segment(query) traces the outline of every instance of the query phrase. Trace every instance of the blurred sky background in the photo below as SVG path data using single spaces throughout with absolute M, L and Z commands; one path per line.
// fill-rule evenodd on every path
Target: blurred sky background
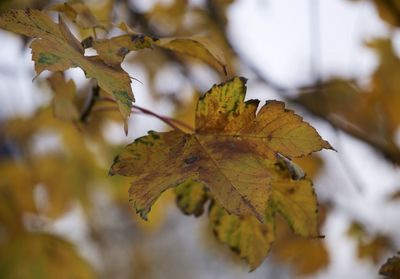
M 294 88 L 310 83 L 318 77 L 323 79 L 338 76 L 355 79 L 365 84 L 378 64 L 378 59 L 373 51 L 365 47 L 364 42 L 369 39 L 394 33 L 396 51 L 400 52 L 400 33 L 392 30 L 381 20 L 372 4 L 367 1 L 323 0 L 237 0 L 229 9 L 228 34 L 239 53 L 274 81 L 285 87 Z M 297 112 L 301 114 L 316 127 L 320 134 L 336 148 L 339 152 L 323 151 L 321 155 L 325 161 L 323 172 L 314 182 L 320 200 L 334 199 L 337 204 L 322 228 L 331 258 L 330 266 L 308 278 L 332 279 L 343 278 L 362 279 L 379 278 L 375 265 L 357 259 L 356 244 L 345 234 L 353 215 L 370 226 L 368 230 L 385 232 L 394 236 L 399 228 L 400 204 L 386 202 L 386 197 L 400 187 L 400 171 L 365 144 L 341 132 L 336 132 L 327 124 L 294 107 Z M 250 274 L 245 264 L 229 261 L 203 243 L 205 217 L 195 218 L 182 215 L 173 204 L 166 209 L 168 213 L 162 229 L 148 237 L 144 246 L 157 268 L 152 271 L 153 278 L 292 278 L 292 271 L 268 257 L 262 266 Z M 35 74 L 30 52 L 18 36 L 0 30 L 0 120 L 17 115 L 30 116 L 39 105 L 49 102 L 49 94 L 37 85 L 43 83 L 47 72 L 32 81 Z M 94 265 L 100 265 L 96 248 L 88 239 L 86 226 L 78 206 L 53 224 L 52 230 L 76 242 L 80 251 Z M 111 123 L 103 130 L 110 142 L 127 143 L 151 130 L 162 130 L 166 127 L 156 119 L 147 116 L 137 115 L 131 119 L 129 134 L 126 138 L 120 125 Z M 143 83 L 133 82 L 137 105 L 154 110 L 163 115 L 172 115 L 173 109 L 168 103 L 161 101 L 155 102 L 148 93 L 146 74 L 139 64 L 122 64 L 128 73 Z M 277 93 L 263 85 L 244 67 L 242 75 L 249 77 L 247 98 L 259 98 L 262 102 L 269 99 L 283 99 Z M 167 92 L 182 87 L 183 78 L 173 68 L 164 70 L 157 83 Z M 200 87 L 205 91 L 218 81 L 215 76 L 199 69 L 196 73 Z M 36 147 L 45 150 L 58 144 L 56 137 L 42 137 Z M 68 70 L 68 74 L 80 87 L 84 82 L 84 75 L 80 69 Z M 132 0 L 132 4 L 137 6 L 142 11 L 149 10 L 157 1 L 144 0 L 140 1 Z M 115 239 L 116 248 L 109 251 L 118 259 L 118 248 L 124 246 L 124 240 Z M 202 5 L 202 0 L 192 0 L 191 5 Z M 400 248 L 400 236 L 397 235 L 396 246 Z M 362 185 L 362 192 L 358 192 L 356 183 Z M 100 199 L 107 203 L 107 198 L 98 195 Z M 121 265 L 130 265 L 121 259 Z M 351 178 L 348 171 L 355 173 Z M 104 214 L 100 210 L 99 219 Z

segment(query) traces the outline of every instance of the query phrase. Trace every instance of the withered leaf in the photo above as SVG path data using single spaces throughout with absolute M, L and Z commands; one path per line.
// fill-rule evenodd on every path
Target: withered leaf
M 317 206 L 310 180 L 292 180 L 277 159 L 278 152 L 287 158 L 303 156 L 325 148 L 331 148 L 328 142 L 321 139 L 316 130 L 291 111 L 284 108 L 284 103 L 276 101 L 267 102 L 256 115 L 258 101 L 252 100 L 245 102 L 245 78 L 236 78 L 215 86 L 199 100 L 196 113 L 196 131 L 192 134 L 175 131 L 160 133 L 152 132 L 129 145 L 116 157 L 109 173 L 133 177 L 130 195 L 134 206 L 144 219 L 153 203 L 162 192 L 189 179 L 200 182 L 205 185 L 217 202 L 230 213 L 240 216 L 253 216 L 263 223 L 265 222 L 265 214 L 270 207 L 283 214 L 297 233 L 308 236 L 318 236 L 317 229 L 316 212 Z
M 27 9 L 25 10 L 11 10 L 4 13 L 0 16 L 0 28 L 30 37 L 37 38 L 31 43 L 32 52 L 32 56 L 35 63 L 35 69 L 38 75 L 45 70 L 54 71 L 63 71 L 73 67 L 80 67 L 85 73 L 87 77 L 92 77 L 96 79 L 100 87 L 110 94 L 116 99 L 122 116 L 127 119 L 131 112 L 132 104 L 134 99 L 130 83 L 130 79 L 127 73 L 121 69 L 117 69 L 110 67 L 97 57 L 90 57 L 84 56 L 83 49 L 78 40 L 72 34 L 61 18 L 59 18 L 59 24 L 54 23 L 49 16 L 43 12 L 36 10 Z
M 399 279 L 400 277 L 400 258 L 399 256 L 395 256 L 390 258 L 389 258 L 386 263 L 382 265 L 379 271 L 379 274 L 382 275 L 386 276 L 390 279 Z
M 157 46 L 174 51 L 174 52 L 190 56 L 201 60 L 221 73 L 227 76 L 226 64 L 223 52 L 221 51 L 209 41 L 207 39 L 200 37 L 195 37 L 193 38 L 165 38 L 158 40 L 154 42 Z
M 109 65 L 114 66 L 120 65 L 124 58 L 130 51 L 134 51 L 155 46 L 173 51 L 173 52 L 193 57 L 201 60 L 219 72 L 226 75 L 226 64 L 224 54 L 219 49 L 206 39 L 201 37 L 183 38 L 166 38 L 158 39 L 142 34 L 137 33 L 133 31 L 125 24 L 121 24 L 121 29 L 130 34 L 118 36 L 105 40 L 97 40 L 93 41 L 93 47 L 98 53 L 102 60 Z
M 153 39 L 147 36 L 140 34 L 132 34 L 130 35 L 123 35 L 111 38 L 111 39 L 98 40 L 94 40 L 92 46 L 97 52 L 100 58 L 108 65 L 115 67 L 119 67 L 125 57 L 130 51 L 134 51 L 146 48 L 151 48 L 152 46 Z

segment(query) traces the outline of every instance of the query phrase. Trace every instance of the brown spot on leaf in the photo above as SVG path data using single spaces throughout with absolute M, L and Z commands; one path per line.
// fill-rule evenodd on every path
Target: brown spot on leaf
M 293 187 L 292 187 L 288 189 L 287 192 L 287 193 L 291 195 L 295 193 L 296 189 Z
M 192 164 L 197 161 L 198 161 L 199 158 L 196 156 L 191 156 L 185 159 L 184 160 L 185 163 L 188 164 Z

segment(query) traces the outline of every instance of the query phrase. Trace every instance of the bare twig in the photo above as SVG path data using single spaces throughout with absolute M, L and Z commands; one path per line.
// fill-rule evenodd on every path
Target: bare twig
M 86 106 L 81 114 L 80 119 L 81 122 L 86 122 L 95 104 L 97 98 L 98 98 L 100 90 L 100 88 L 97 84 L 96 86 L 94 86 L 90 94 L 89 100 Z
M 149 110 L 142 108 L 138 108 L 136 105 L 135 109 L 137 109 L 141 111 L 142 113 L 150 115 L 155 117 L 167 124 L 171 127 L 178 131 L 183 131 L 171 121 L 168 119 L 153 112 Z
M 179 127 L 175 126 L 177 125 L 182 127 L 190 131 L 190 132 L 194 132 L 194 128 L 187 124 L 179 120 L 170 117 L 164 116 L 162 116 L 156 113 L 144 108 L 137 105 L 132 105 L 132 111 L 133 113 L 137 112 L 134 110 L 136 110 L 144 114 L 150 115 L 155 117 L 159 119 L 173 128 L 177 130 L 182 131 Z M 109 97 L 102 97 L 97 100 L 102 101 L 114 103 L 116 102 L 113 98 Z
M 162 118 L 165 123 L 164 119 L 165 120 L 167 120 L 176 124 L 186 129 L 191 132 L 194 132 L 194 128 L 187 124 L 177 119 L 172 118 L 170 117 L 157 115 L 160 117 L 156 117 L 160 119 Z M 138 112 L 140 112 L 144 114 L 148 114 L 148 113 L 141 110 L 138 110 Z M 137 108 L 137 106 L 134 106 L 134 108 Z M 155 115 L 151 114 L 149 115 L 153 115 L 153 116 Z M 133 112 L 135 112 L 134 110 Z M 167 124 L 169 124 L 168 122 Z

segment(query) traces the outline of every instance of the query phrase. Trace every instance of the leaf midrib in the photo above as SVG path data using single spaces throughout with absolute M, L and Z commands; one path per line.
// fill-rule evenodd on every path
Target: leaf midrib
M 249 200 L 245 198 L 235 186 L 232 182 L 225 174 L 222 170 L 218 163 L 207 150 L 202 144 L 196 134 L 193 134 L 193 137 L 197 142 L 206 155 L 215 166 L 216 168 L 221 174 L 229 183 L 231 186 L 238 194 L 241 198 L 244 203 L 245 204 L 246 204 L 255 215 L 256 218 L 262 223 L 264 223 L 264 216 L 260 215 L 256 208 L 253 206 Z

